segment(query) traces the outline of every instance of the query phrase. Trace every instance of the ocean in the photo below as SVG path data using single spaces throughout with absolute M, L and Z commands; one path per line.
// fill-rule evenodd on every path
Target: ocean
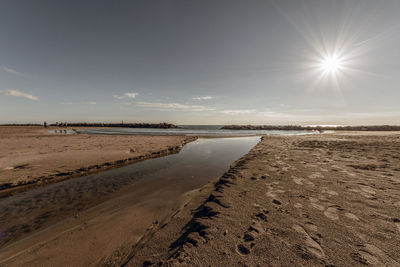
M 220 125 L 179 125 L 180 128 L 163 129 L 153 128 L 121 128 L 117 127 L 113 128 L 104 128 L 82 129 L 76 131 L 80 133 L 91 134 L 104 134 L 127 135 L 185 135 L 208 136 L 248 136 L 271 135 L 294 135 L 315 134 L 318 132 L 314 131 L 293 131 L 271 130 L 238 130 L 220 129 L 223 127 Z

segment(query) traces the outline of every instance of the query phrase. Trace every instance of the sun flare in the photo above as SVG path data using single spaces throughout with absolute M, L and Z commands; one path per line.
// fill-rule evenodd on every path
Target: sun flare
M 330 56 L 325 56 L 325 57 L 321 59 L 319 66 L 320 70 L 324 73 L 322 74 L 331 74 L 333 75 L 337 73 L 342 70 L 343 70 L 344 66 L 344 64 L 343 60 L 340 56 L 336 55 L 328 55 Z

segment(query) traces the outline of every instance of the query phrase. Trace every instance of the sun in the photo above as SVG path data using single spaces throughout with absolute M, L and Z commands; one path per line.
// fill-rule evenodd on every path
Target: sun
M 308 64 L 307 69 L 309 70 L 310 78 L 312 81 L 313 87 L 326 88 L 331 88 L 331 84 L 332 85 L 339 90 L 342 85 L 347 82 L 349 77 L 354 73 L 354 57 L 351 50 L 342 48 L 343 49 L 335 48 L 330 49 L 326 48 L 321 48 L 319 52 L 318 50 L 312 55 L 310 55 L 310 60 L 303 65 Z
M 338 55 L 334 54 L 325 56 L 323 58 L 322 57 L 319 63 L 319 67 L 323 75 L 328 74 L 334 75 L 343 70 L 344 66 L 344 62 L 343 58 Z

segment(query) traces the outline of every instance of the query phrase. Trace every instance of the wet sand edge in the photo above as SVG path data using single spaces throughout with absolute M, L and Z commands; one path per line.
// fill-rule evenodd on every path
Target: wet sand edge
M 54 175 L 42 176 L 32 180 L 22 181 L 17 182 L 19 183 L 6 183 L 0 184 L 0 198 L 6 197 L 12 195 L 25 191 L 34 187 L 40 186 L 52 183 L 60 182 L 68 179 L 81 177 L 107 170 L 118 168 L 131 164 L 149 159 L 161 157 L 173 154 L 179 153 L 183 147 L 185 145 L 198 139 L 198 136 L 186 136 L 181 145 L 168 147 L 168 148 L 137 156 L 104 163 L 83 167 L 78 168 L 72 171 L 62 172 Z

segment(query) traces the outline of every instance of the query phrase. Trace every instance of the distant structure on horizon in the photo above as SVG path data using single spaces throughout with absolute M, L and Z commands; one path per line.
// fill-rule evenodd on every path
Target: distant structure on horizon
M 69 123 L 65 122 L 61 123 L 57 122 L 55 124 L 51 124 L 51 126 L 62 127 L 69 127 L 67 126 L 74 127 L 115 127 L 136 128 L 164 128 L 162 129 L 171 128 L 179 128 L 179 126 L 173 124 L 167 123 L 166 122 L 154 124 L 155 123 L 124 123 L 123 121 L 120 123 L 101 123 L 103 122 L 95 123 L 87 123 L 83 122 L 77 123 Z

